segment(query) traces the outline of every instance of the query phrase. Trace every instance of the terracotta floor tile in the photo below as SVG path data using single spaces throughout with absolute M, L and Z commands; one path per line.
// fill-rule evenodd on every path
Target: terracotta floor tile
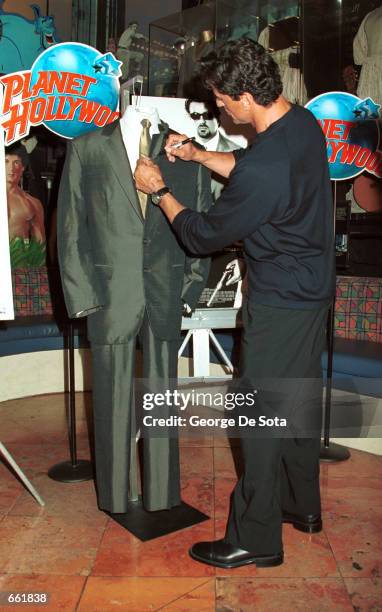
M 180 457 L 181 475 L 192 476 L 190 475 L 195 475 L 199 477 L 207 475 L 212 477 L 214 465 L 213 464 L 213 448 L 187 447 L 182 447 L 180 450 Z
M 259 569 L 252 565 L 245 566 L 232 570 L 216 569 L 217 576 L 241 576 L 297 578 L 313 577 L 339 577 L 340 575 L 331 549 L 326 535 L 322 532 L 318 534 L 312 535 L 305 534 L 296 530 L 290 525 L 283 525 L 284 562 L 282 565 L 271 568 Z M 226 524 L 226 520 L 215 520 L 215 529 L 216 539 L 224 537 Z
M 236 479 L 241 474 L 243 466 L 242 465 L 242 457 L 240 449 L 237 447 L 214 447 L 214 473 L 216 478 L 227 478 Z
M 11 588 L 26 591 L 40 584 L 52 593 L 54 609 L 75 610 L 86 576 L 91 574 L 80 609 L 89 611 L 115 609 L 216 610 L 223 612 L 255 609 L 247 606 L 247 599 L 255 596 L 256 610 L 305 611 L 309 601 L 309 611 L 351 610 L 348 597 L 344 594 L 345 582 L 355 610 L 382 610 L 381 578 L 382 502 L 382 457 L 351 450 L 351 459 L 345 462 L 321 465 L 324 532 L 313 536 L 298 532 L 289 525 L 283 527 L 285 562 L 281 567 L 256 570 L 254 566 L 227 571 L 195 562 L 188 555 L 188 548 L 197 541 L 218 539 L 224 535 L 230 495 L 237 481 L 233 456 L 239 456 L 239 440 L 228 440 L 224 432 L 214 436 L 207 431 L 204 436 L 181 436 L 182 492 L 183 500 L 216 519 L 147 543 L 142 543 L 97 509 L 93 482 L 62 484 L 47 478 L 47 471 L 51 466 L 69 458 L 66 419 L 66 399 L 62 393 L 1 402 L 2 440 L 46 501 L 46 508 L 41 508 L 8 469 L 0 464 L 0 590 Z M 78 457 L 90 458 L 88 420 L 91 409 L 91 394 L 80 394 L 76 395 Z M 215 576 L 219 576 L 218 602 L 214 606 Z M 95 598 L 99 591 L 102 595 L 99 609 Z M 239 586 L 228 587 L 225 583 L 241 582 Z M 127 596 L 132 607 L 123 608 Z M 142 592 L 146 598 L 142 608 Z
M 71 519 L 67 520 L 63 517 L 44 516 L 44 510 L 41 508 L 41 515 L 33 517 L 7 516 L 2 522 L 0 536 L 0 572 L 7 573 L 29 573 L 73 575 L 79 574 L 86 575 L 90 573 L 104 529 L 104 524 L 96 525 L 91 522 L 77 524 Z
M 9 470 L 5 463 L 0 462 L 0 515 L 4 515 L 8 513 L 13 506 L 20 495 L 22 495 L 23 490 L 23 486 L 10 469 Z
M 179 443 L 180 447 L 207 447 L 209 448 L 213 446 L 213 439 L 212 435 L 206 435 L 201 437 L 195 436 L 186 435 L 180 431 L 179 439 Z
M 358 612 L 376 612 L 382 610 L 382 577 L 374 577 L 372 578 L 343 578 L 354 610 Z
M 161 609 L 168 604 L 179 599 L 190 591 L 192 592 L 204 583 L 206 579 L 194 578 L 140 578 L 134 577 L 126 578 L 89 577 L 78 608 L 78 612 L 107 612 L 111 610 L 123 610 L 131 612 L 143 612 L 147 610 L 156 610 Z
M 351 457 L 347 460 L 338 462 L 322 462 L 320 467 L 322 475 L 327 475 L 331 477 L 342 477 L 367 476 L 382 477 L 382 456 L 378 456 L 373 454 L 353 449 L 349 449 Z
M 66 400 L 64 394 L 52 394 L 50 395 L 29 397 L 1 403 L 2 423 L 2 441 L 7 446 L 12 443 L 26 444 L 55 443 L 66 442 L 65 436 L 67 431 L 66 418 Z M 89 399 L 88 394 L 76 393 L 76 417 L 78 437 L 87 437 L 87 425 L 86 412 L 89 412 Z
M 214 536 L 214 525 L 212 519 L 202 524 L 173 533 L 169 535 L 146 542 L 142 542 L 133 536 L 126 530 L 113 521 L 109 523 L 98 552 L 92 575 L 103 576 L 174 576 L 210 576 L 215 574 L 214 568 L 197 563 L 189 557 L 188 550 L 193 543 L 200 540 L 211 540 Z
M 182 500 L 191 505 L 212 518 L 214 515 L 214 489 L 212 476 L 208 477 L 186 476 L 182 476 Z
M 18 444 L 12 443 L 7 446 L 8 450 L 23 471 L 31 478 L 39 475 L 46 474 L 49 469 L 56 464 L 65 461 L 69 461 L 70 457 L 68 444 L 65 440 L 58 444 L 51 444 L 43 443 L 38 445 L 34 444 Z M 89 459 L 89 452 L 85 454 L 78 452 L 78 459 Z
M 185 595 L 168 605 L 164 606 L 161 610 L 165 610 L 167 612 L 186 612 L 194 610 L 198 612 L 215 612 L 216 608 L 215 601 L 215 579 L 211 579 L 206 583 L 194 589 Z
M 216 448 L 225 448 L 240 447 L 240 439 L 238 438 L 231 438 L 229 439 L 225 433 L 224 432 L 220 432 L 220 434 L 213 437 L 213 446 Z
M 36 502 L 29 492 L 25 491 L 19 496 L 9 513 L 12 516 L 19 516 L 62 517 L 66 524 L 87 525 L 91 523 L 94 529 L 99 529 L 105 526 L 108 520 L 107 515 L 98 509 L 95 490 L 93 481 L 89 481 L 78 483 L 62 483 L 52 480 L 46 475 L 31 480 L 45 502 L 45 507 L 41 508 Z
M 333 512 L 337 514 L 346 514 L 352 516 L 357 516 L 360 512 L 365 513 L 379 514 L 382 519 L 382 479 L 371 477 L 362 477 L 355 473 L 352 478 L 336 478 L 330 477 L 324 480 L 321 485 L 322 501 L 323 510 L 327 512 Z
M 86 579 L 85 577 L 77 576 L 57 576 L 33 574 L 35 575 L 0 575 L 0 591 L 5 592 L 34 593 L 45 593 L 49 595 L 48 605 L 32 605 L 23 606 L 24 609 L 33 612 L 41 612 L 41 610 L 49 612 L 55 612 L 58 610 L 63 610 L 67 612 L 75 610 L 80 598 Z M 1 611 L 12 612 L 22 607 L 13 605 L 7 606 L 1 605 Z
M 381 551 L 382 531 L 382 516 L 370 513 L 359 513 L 357 517 L 344 514 L 339 515 L 332 513 L 324 514 L 325 531 L 339 567 L 342 577 L 378 577 L 382 575 L 382 555 Z
M 216 578 L 216 612 L 230 611 L 251 612 L 307 612 L 353 612 L 346 589 L 341 579 L 331 578 L 310 579 L 288 578 L 267 578 L 265 574 L 260 578 Z

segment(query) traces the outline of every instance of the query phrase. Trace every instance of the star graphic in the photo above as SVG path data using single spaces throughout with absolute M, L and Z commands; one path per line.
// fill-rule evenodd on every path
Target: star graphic
M 96 72 L 100 72 L 106 75 L 119 77 L 122 73 L 121 72 L 120 67 L 123 63 L 116 59 L 112 53 L 109 52 L 98 58 L 96 63 L 93 67 Z
M 363 116 L 364 119 L 379 119 L 379 110 L 381 105 L 377 104 L 369 97 L 354 105 L 353 114 L 357 117 Z

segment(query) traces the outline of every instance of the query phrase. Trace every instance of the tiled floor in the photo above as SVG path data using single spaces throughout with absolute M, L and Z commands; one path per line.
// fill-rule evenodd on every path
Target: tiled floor
M 188 546 L 201 539 L 212 539 L 223 536 L 229 494 L 235 483 L 235 464 L 227 440 L 212 438 L 183 440 L 181 450 L 183 499 L 209 515 L 210 521 L 143 544 L 97 509 L 93 483 L 64 484 L 53 481 L 46 474 L 49 467 L 68 458 L 65 424 L 65 400 L 63 395 L 50 395 L 0 403 L 1 432 L 0 438 L 33 482 L 47 505 L 42 509 L 7 468 L 0 462 L 0 592 L 50 593 L 50 600 L 47 606 L 25 606 L 26 610 L 59 610 L 89 612 L 162 610 L 171 611 L 301 611 L 382 611 L 382 458 L 352 450 L 351 459 L 343 463 L 322 465 L 322 481 L 324 532 L 311 536 L 298 532 L 289 525 L 284 526 L 285 563 L 279 567 L 259 570 L 252 566 L 229 571 L 219 570 L 195 562 L 188 557 Z M 79 458 L 89 458 L 86 417 L 91 399 L 89 395 L 77 394 Z M 24 606 L 0 606 L 1 610 L 14 610 Z

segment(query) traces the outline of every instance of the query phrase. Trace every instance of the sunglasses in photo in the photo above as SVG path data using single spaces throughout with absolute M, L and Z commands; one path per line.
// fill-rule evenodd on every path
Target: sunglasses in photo
M 211 111 L 207 111 L 203 113 L 199 113 L 195 112 L 190 113 L 190 117 L 194 120 L 200 120 L 201 118 L 205 120 L 210 120 L 214 119 L 214 115 Z

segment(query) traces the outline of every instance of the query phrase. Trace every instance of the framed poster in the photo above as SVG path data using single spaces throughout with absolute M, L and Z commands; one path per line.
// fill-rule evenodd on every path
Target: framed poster
M 5 163 L 3 131 L 0 129 L 0 320 L 7 320 L 14 319 L 13 299 L 11 273 L 9 244 L 7 198 L 6 191 Z M 0 89 L 0 105 L 2 102 L 2 92 Z

